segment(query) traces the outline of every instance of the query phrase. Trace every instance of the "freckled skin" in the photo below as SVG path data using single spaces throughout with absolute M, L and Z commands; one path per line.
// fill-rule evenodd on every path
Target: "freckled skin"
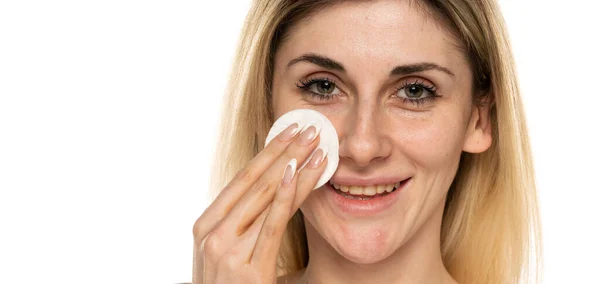
M 273 87 L 273 108 L 276 117 L 296 108 L 310 108 L 320 111 L 332 121 L 340 137 L 340 164 L 336 175 L 353 176 L 368 178 L 410 175 L 412 179 L 394 206 L 376 217 L 356 218 L 337 213 L 326 200 L 322 189 L 314 191 L 301 207 L 307 222 L 310 248 L 330 247 L 344 259 L 355 263 L 373 264 L 400 252 L 403 245 L 422 234 L 438 234 L 445 197 L 457 170 L 460 156 L 470 135 L 468 130 L 473 107 L 471 103 L 471 73 L 464 54 L 456 48 L 456 43 L 451 34 L 421 11 L 403 1 L 380 1 L 361 3 L 350 1 L 321 11 L 308 20 L 301 21 L 292 31 L 289 39 L 282 44 L 276 54 Z M 409 103 L 403 103 L 395 96 L 397 87 L 416 79 L 434 84 L 440 97 L 419 107 Z M 330 100 L 320 100 L 303 94 L 295 83 L 312 76 L 332 78 L 342 94 Z M 434 70 L 390 78 L 389 73 L 396 65 L 431 62 L 450 69 L 454 76 Z M 322 55 L 342 63 L 347 72 L 332 71 L 307 62 L 297 63 L 288 68 L 287 63 L 307 52 Z M 439 248 L 439 235 L 433 243 Z M 311 251 L 311 259 L 319 250 Z

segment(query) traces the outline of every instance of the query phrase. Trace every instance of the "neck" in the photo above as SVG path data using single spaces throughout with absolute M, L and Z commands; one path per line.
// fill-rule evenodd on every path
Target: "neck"
M 388 257 L 375 263 L 363 264 L 351 262 L 342 256 L 329 245 L 314 228 L 309 222 L 305 222 L 306 226 L 309 253 L 310 257 L 308 265 L 299 282 L 304 283 L 428 283 L 455 283 L 443 264 L 440 248 L 440 239 L 441 223 L 444 206 L 443 202 L 420 229 L 405 243 Z

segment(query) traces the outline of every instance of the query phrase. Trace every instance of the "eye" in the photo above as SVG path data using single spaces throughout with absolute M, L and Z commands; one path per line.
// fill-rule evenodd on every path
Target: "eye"
M 326 95 L 335 95 L 339 94 L 340 90 L 337 88 L 335 83 L 331 81 L 325 80 L 321 80 L 311 84 L 308 89 L 310 91 L 317 94 Z
M 306 81 L 300 81 L 296 84 L 298 88 L 302 89 L 304 93 L 315 97 L 319 99 L 329 99 L 341 93 L 341 90 L 337 87 L 335 82 L 327 78 L 313 78 L 315 79 L 310 79 Z
M 423 96 L 427 97 L 431 95 L 432 95 L 430 91 L 426 90 L 424 86 L 415 84 L 410 84 L 408 85 L 403 87 L 397 91 L 397 96 L 402 97 L 404 97 L 410 99 L 419 99 L 423 97 Z
M 438 96 L 435 85 L 425 85 L 423 82 L 417 81 L 410 83 L 404 83 L 401 87 L 397 89 L 395 95 L 404 103 L 410 103 L 418 107 L 423 106 L 426 102 L 435 100 Z

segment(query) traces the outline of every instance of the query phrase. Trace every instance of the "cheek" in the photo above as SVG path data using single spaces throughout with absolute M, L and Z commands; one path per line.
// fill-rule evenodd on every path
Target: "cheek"
M 295 87 L 296 82 L 288 79 L 288 81 L 282 80 L 285 78 L 279 78 L 279 76 L 275 76 L 272 87 L 273 91 L 271 97 L 271 105 L 273 112 L 275 118 L 276 118 L 292 110 L 306 108 L 320 110 L 313 107 L 310 103 L 305 100 L 296 86 Z
M 294 109 L 293 105 L 290 105 L 291 100 L 290 99 L 290 94 L 283 89 L 283 85 L 279 77 L 276 72 L 275 74 L 272 87 L 273 90 L 271 96 L 271 105 L 275 118 L 280 116 L 293 109 Z
M 460 115 L 444 115 L 434 114 L 428 118 L 406 120 L 397 122 L 398 125 L 396 129 L 404 129 L 401 131 L 397 131 L 393 138 L 395 146 L 419 167 L 432 169 L 447 166 L 456 162 L 462 151 L 462 146 L 464 138 L 465 128 Z

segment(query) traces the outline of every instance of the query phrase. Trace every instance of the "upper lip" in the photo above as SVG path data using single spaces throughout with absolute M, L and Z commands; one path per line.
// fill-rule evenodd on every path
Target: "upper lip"
M 366 186 L 380 185 L 387 184 L 392 184 L 403 181 L 411 177 L 410 176 L 400 177 L 379 177 L 367 179 L 358 177 L 353 177 L 347 176 L 349 177 L 334 177 L 329 181 L 332 183 L 342 185 Z

